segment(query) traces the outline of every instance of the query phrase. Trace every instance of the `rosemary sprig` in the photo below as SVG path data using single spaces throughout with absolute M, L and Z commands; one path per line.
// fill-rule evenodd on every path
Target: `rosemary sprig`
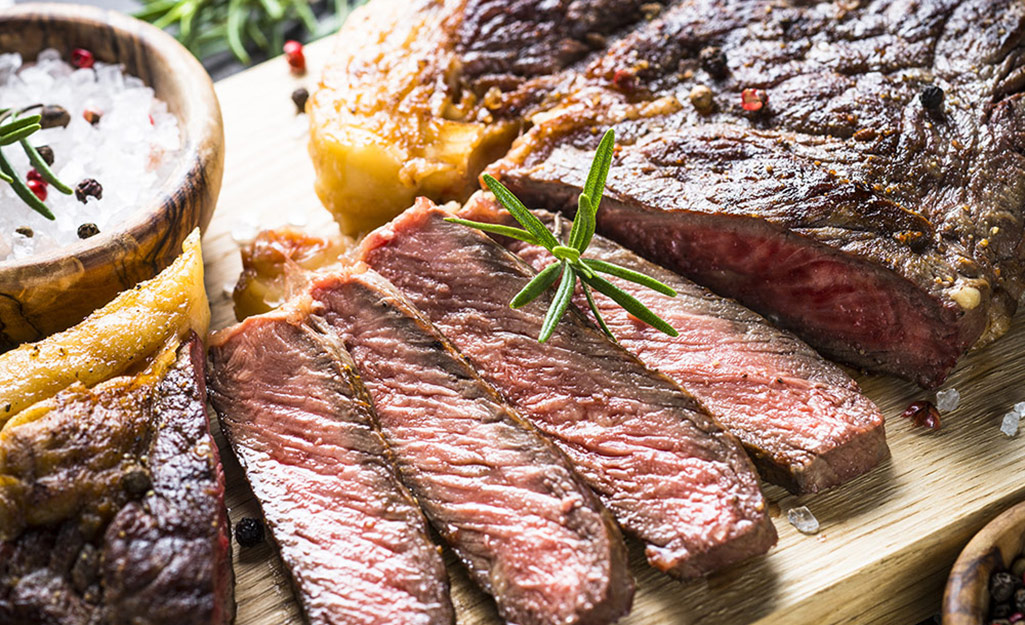
M 134 16 L 169 30 L 201 60 L 228 49 L 243 64 L 251 64 L 250 50 L 257 49 L 268 54 L 279 53 L 288 33 L 300 25 L 315 39 L 336 30 L 347 16 L 351 6 L 361 3 L 365 0 L 142 0 L 142 7 Z M 334 14 L 334 18 L 320 24 L 314 11 L 315 5 L 325 5 L 321 10 Z
M 37 114 L 23 117 L 9 109 L 0 109 L 0 148 L 18 143 L 26 154 L 31 164 L 47 182 L 60 192 L 69 195 L 74 191 L 59 180 L 33 146 L 28 143 L 27 138 L 41 128 L 41 115 Z M 48 219 L 54 221 L 55 217 L 48 207 L 38 198 L 14 170 L 0 149 L 0 181 L 10 184 L 19 198 L 31 208 Z
M 490 175 L 483 175 L 484 183 L 523 228 L 519 228 L 449 217 L 447 221 L 487 232 L 512 238 L 545 248 L 555 257 L 555 261 L 544 268 L 519 291 L 510 302 L 510 307 L 519 308 L 534 300 L 559 281 L 559 285 L 544 320 L 538 341 L 544 343 L 549 339 L 570 304 L 578 279 L 590 309 L 603 332 L 614 339 L 593 298 L 592 289 L 609 297 L 636 318 L 671 336 L 678 336 L 677 331 L 638 300 L 599 275 L 603 273 L 641 285 L 671 297 L 676 295 L 675 290 L 654 278 L 606 261 L 582 257 L 594 236 L 597 211 L 601 201 L 613 155 L 614 133 L 610 128 L 600 142 L 578 202 L 578 209 L 566 243 L 562 244 L 536 216 L 532 214 L 514 194 Z

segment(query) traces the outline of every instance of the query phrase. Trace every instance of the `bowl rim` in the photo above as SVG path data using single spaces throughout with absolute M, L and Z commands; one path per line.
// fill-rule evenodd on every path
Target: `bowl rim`
M 220 108 L 211 79 L 199 61 L 173 37 L 156 27 L 130 16 L 113 10 L 71 3 L 31 2 L 0 9 L 0 22 L 10 20 L 40 20 L 77 22 L 100 29 L 106 29 L 135 38 L 147 54 L 175 69 L 168 78 L 173 82 L 180 84 L 182 92 L 188 94 L 183 108 L 177 115 L 183 143 L 176 163 L 150 198 L 128 216 L 120 226 L 89 238 L 21 259 L 0 260 L 0 275 L 17 276 L 25 280 L 40 277 L 50 280 L 65 274 L 74 272 L 79 265 L 86 267 L 105 262 L 114 250 L 121 247 L 126 238 L 140 242 L 163 227 L 161 220 L 152 218 L 162 213 L 179 197 L 190 181 L 205 178 L 205 173 L 215 158 L 213 154 L 200 152 L 197 147 L 212 139 L 216 142 L 219 151 L 223 151 L 223 126 Z M 210 217 L 208 213 L 199 225 L 204 230 Z
M 942 625 L 979 625 L 985 621 L 974 618 L 974 612 L 988 608 L 988 582 L 990 574 L 999 566 L 1008 567 L 1016 557 L 1020 556 L 1025 545 L 1025 500 L 1005 510 L 991 520 L 974 535 L 957 557 L 946 584 L 942 601 Z

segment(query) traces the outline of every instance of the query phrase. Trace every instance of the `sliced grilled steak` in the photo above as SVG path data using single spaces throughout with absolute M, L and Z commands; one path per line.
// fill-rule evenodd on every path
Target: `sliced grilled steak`
M 196 338 L 181 347 L 174 366 L 159 365 L 135 378 L 118 378 L 91 389 L 76 385 L 18 415 L 0 434 L 0 534 L 5 540 L 0 543 L 0 623 L 7 625 L 66 625 L 150 623 L 156 625 L 222 625 L 232 622 L 235 609 L 222 469 L 205 413 L 204 349 Z
M 759 0 L 685 1 L 668 8 L 660 19 L 644 24 L 572 78 L 573 86 L 494 170 L 513 190 L 537 206 L 572 210 L 601 129 L 614 124 L 621 141 L 599 230 L 653 260 L 752 307 L 797 332 L 827 354 L 857 366 L 893 373 L 932 387 L 940 384 L 965 349 L 1004 333 L 1022 290 L 1022 240 L 1025 175 L 1025 5 L 1011 0 L 875 0 L 852 9 L 824 3 L 782 4 Z M 744 111 L 741 92 L 753 87 L 767 96 L 761 110 Z M 687 101 L 698 85 L 709 91 L 712 104 L 705 110 Z
M 736 440 L 703 411 L 698 403 L 667 378 L 644 367 L 636 358 L 604 337 L 573 309 L 545 345 L 536 341 L 551 296 L 547 294 L 525 307 L 514 311 L 507 304 L 533 273 L 522 261 L 480 233 L 444 221 L 448 213 L 421 199 L 415 206 L 363 240 L 362 259 L 402 290 L 510 403 L 567 454 L 576 468 L 626 530 L 645 541 L 648 559 L 656 568 L 683 577 L 701 575 L 768 550 L 777 538 L 751 465 Z
M 609 277 L 612 282 L 638 299 L 681 333 L 672 338 L 630 317 L 626 311 L 602 294 L 594 293 L 595 302 L 618 342 L 648 365 L 674 379 L 704 405 L 714 417 L 743 442 L 763 478 L 799 493 L 818 492 L 866 472 L 888 457 L 882 414 L 839 367 L 825 360 L 793 335 L 775 328 L 763 318 L 731 300 L 720 297 L 674 273 L 645 260 L 607 239 L 596 235 L 588 248 L 586 256 L 618 264 L 655 278 L 674 288 L 679 295 L 672 299 L 625 280 Z M 512 217 L 487 194 L 477 194 L 459 214 L 473 220 L 516 225 Z M 545 249 L 506 238 L 504 244 L 538 270 L 553 260 Z M 537 213 L 564 241 L 572 222 L 553 214 Z M 577 293 L 577 305 L 590 315 L 583 293 Z
M 373 271 L 356 271 L 322 278 L 312 285 L 312 297 L 325 308 L 318 310 L 340 334 L 373 401 L 377 423 L 396 460 L 400 476 L 417 498 L 430 520 L 467 567 L 474 579 L 496 599 L 499 611 L 508 622 L 526 625 L 608 624 L 629 611 L 634 584 L 626 568 L 626 549 L 611 517 L 561 453 L 507 406 L 500 397 L 394 287 Z
M 299 600 L 311 625 L 370 624 L 434 624 L 455 622 L 446 573 L 439 553 L 428 537 L 425 521 L 412 498 L 391 469 L 383 441 L 373 427 L 369 400 L 334 332 L 322 330 L 303 310 L 297 308 L 250 318 L 215 335 L 211 351 L 210 398 L 261 507 L 269 527 L 297 587 Z

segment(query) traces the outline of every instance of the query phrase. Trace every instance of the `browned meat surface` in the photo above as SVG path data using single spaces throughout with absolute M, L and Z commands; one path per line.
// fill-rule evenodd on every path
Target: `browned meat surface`
M 648 365 L 674 379 L 704 405 L 714 417 L 742 441 L 763 478 L 799 493 L 817 492 L 867 472 L 889 456 L 881 413 L 840 368 L 825 360 L 793 335 L 775 328 L 763 318 L 731 300 L 720 297 L 674 273 L 645 260 L 603 237 L 595 236 L 587 250 L 587 257 L 608 261 L 655 278 L 674 288 L 678 294 L 674 299 L 612 276 L 608 279 L 646 305 L 681 333 L 672 338 L 637 320 L 606 296 L 594 293 L 595 302 L 618 342 Z M 460 213 L 461 218 L 516 225 L 509 214 L 496 203 L 490 194 L 477 194 Z M 554 260 L 546 250 L 506 238 L 504 244 L 538 270 Z M 564 241 L 572 224 L 569 220 L 547 213 L 538 213 Z M 590 315 L 582 292 L 577 294 L 577 305 Z
M 610 175 L 608 200 L 600 216 L 600 231 L 644 255 L 770 316 L 831 356 L 861 367 L 893 373 L 932 387 L 940 384 L 965 349 L 1003 333 L 1022 290 L 1022 210 L 1025 200 L 1025 107 L 1020 90 L 1025 81 L 1025 5 L 1011 0 L 880 0 L 858 3 L 782 3 L 757 0 L 679 2 L 595 58 L 587 68 L 557 82 L 565 93 L 494 171 L 534 205 L 572 210 L 600 129 L 615 125 L 621 145 Z M 755 113 L 741 108 L 742 89 L 763 89 L 767 104 Z M 688 101 L 692 88 L 708 88 L 712 104 L 705 111 Z M 714 49 L 719 63 L 706 61 Z
M 642 17 L 642 7 L 658 9 L 659 4 L 633 0 L 377 0 L 355 11 L 338 34 L 336 50 L 308 104 L 311 126 L 310 151 L 317 175 L 316 192 L 348 235 L 374 228 L 410 205 L 418 195 L 441 199 L 465 199 L 476 187 L 475 179 L 485 165 L 504 154 L 519 130 L 520 120 L 503 112 L 502 96 L 532 78 L 554 73 L 581 60 L 590 50 L 605 46 L 605 36 Z
M 455 622 L 446 573 L 439 552 L 429 540 L 425 520 L 391 468 L 384 443 L 373 427 L 370 403 L 347 355 L 331 331 L 325 331 L 302 310 L 296 309 L 252 317 L 215 335 L 211 351 L 210 397 L 234 451 L 260 504 L 268 525 L 296 585 L 298 598 L 311 625 L 433 625 Z
M 514 407 L 563 451 L 625 529 L 645 541 L 648 560 L 659 569 L 683 577 L 700 575 L 769 550 L 776 538 L 753 468 L 737 441 L 703 411 L 699 404 L 669 379 L 644 367 L 635 357 L 601 335 L 577 312 L 572 310 L 545 345 L 536 341 L 551 294 L 546 294 L 525 308 L 512 310 L 507 303 L 534 273 L 524 263 L 482 234 L 444 221 L 448 213 L 423 200 L 365 239 L 361 259 L 392 282 L 420 309 Z
M 138 378 L 117 378 L 91 389 L 76 385 L 18 415 L 0 433 L 0 595 L 0 623 L 7 625 L 134 625 L 223 625 L 233 621 L 235 609 L 222 469 L 205 413 L 204 350 L 197 338 L 181 347 L 176 361 L 172 351 Z
M 508 622 L 520 625 L 606 624 L 629 612 L 634 584 L 626 568 L 626 549 L 611 516 L 571 468 L 566 458 L 504 403 L 498 395 L 396 289 L 375 272 L 358 270 L 354 273 L 335 274 L 312 283 L 312 296 L 322 307 L 317 309 L 340 334 L 372 399 L 377 423 L 396 460 L 400 476 L 420 503 L 432 524 L 452 547 L 475 580 L 495 598 L 500 613 Z
M 615 126 L 620 143 L 599 230 L 637 252 L 761 313 L 832 357 L 862 368 L 896 374 L 931 388 L 940 384 L 965 351 L 1004 333 L 1023 289 L 1023 207 L 1025 203 L 1025 5 L 1017 0 L 678 0 L 661 5 L 622 0 L 562 3 L 490 0 L 414 3 L 397 10 L 394 0 L 374 0 L 340 35 L 337 56 L 312 99 L 312 147 L 321 197 L 350 231 L 381 223 L 421 194 L 436 200 L 464 200 L 474 188 L 473 175 L 504 152 L 517 131 L 527 130 L 492 172 L 537 207 L 571 211 L 592 150 L 605 127 Z M 759 110 L 744 110 L 741 93 L 751 88 L 761 93 Z

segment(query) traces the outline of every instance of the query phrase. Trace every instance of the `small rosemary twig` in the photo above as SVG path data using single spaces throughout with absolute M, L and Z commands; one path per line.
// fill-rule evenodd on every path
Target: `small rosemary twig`
M 676 295 L 675 290 L 654 278 L 609 262 L 582 257 L 594 236 L 598 210 L 613 155 L 614 133 L 610 128 L 600 142 L 578 202 L 578 208 L 566 244 L 562 244 L 535 215 L 530 212 L 516 196 L 497 180 L 485 173 L 483 179 L 487 187 L 523 228 L 452 218 L 448 221 L 544 247 L 555 257 L 556 261 L 545 267 L 514 296 L 510 303 L 511 308 L 522 307 L 537 298 L 559 280 L 559 286 L 544 320 L 538 341 L 543 343 L 548 340 L 570 304 L 578 279 L 589 307 L 603 332 L 614 338 L 593 300 L 592 289 L 609 297 L 636 318 L 671 336 L 678 336 L 677 331 L 638 300 L 599 275 L 603 273 L 641 285 L 671 297 Z

